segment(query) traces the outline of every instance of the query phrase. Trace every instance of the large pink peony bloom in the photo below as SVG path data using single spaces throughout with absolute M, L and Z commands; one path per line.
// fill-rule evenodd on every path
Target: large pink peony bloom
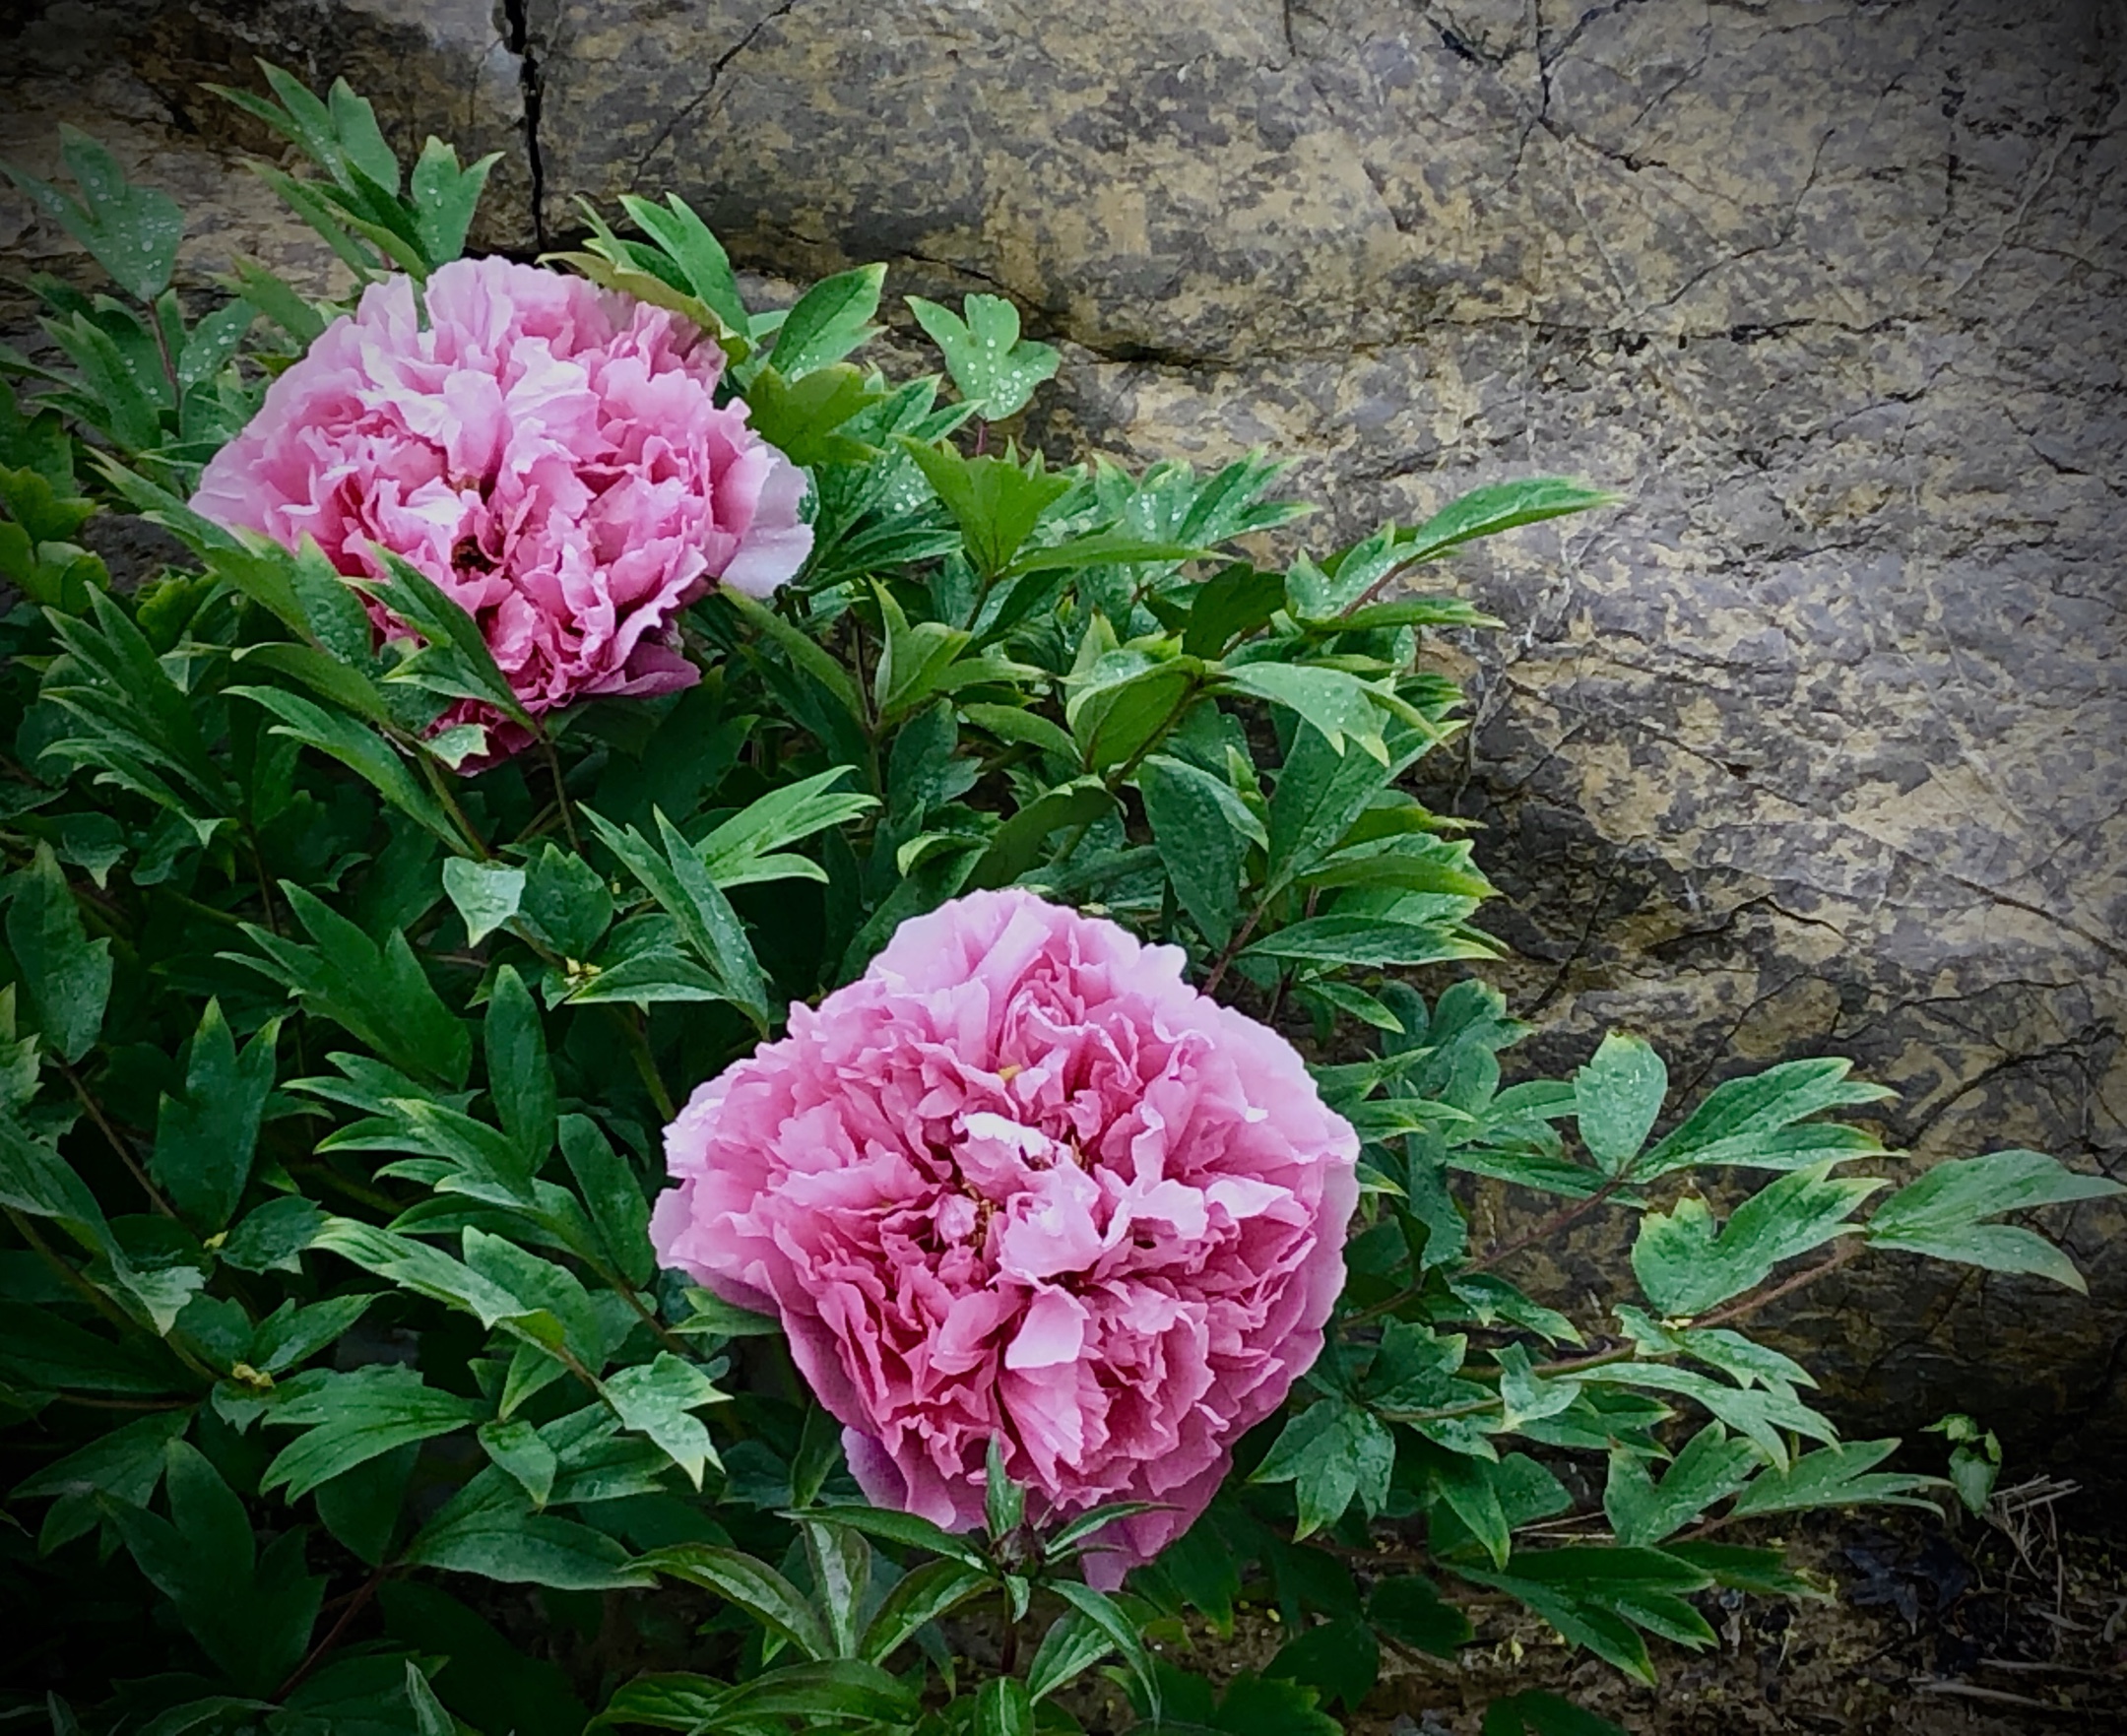
M 447 263 L 427 282 L 425 328 L 405 276 L 369 287 L 354 315 L 335 322 L 268 391 L 258 417 L 206 466 L 192 506 L 218 523 L 260 531 L 293 547 L 306 533 L 348 576 L 383 574 L 372 544 L 408 558 L 475 616 L 520 702 L 535 715 L 595 695 L 657 694 L 692 684 L 697 673 L 675 648 L 677 612 L 716 582 L 762 597 L 793 576 L 810 550 L 811 531 L 799 519 L 804 475 L 748 426 L 743 404 L 715 404 L 723 352 L 680 317 L 556 273 L 486 257 Z
M 1178 948 L 1143 946 L 1121 929 L 1018 891 L 978 893 L 903 925 L 862 980 L 792 1015 L 790 1035 L 700 1086 L 667 1134 L 668 1166 L 680 1185 L 659 1198 L 651 1234 L 661 1256 L 735 1304 L 780 1314 L 802 1372 L 844 1428 L 851 1465 L 870 1499 L 962 1529 L 980 1522 L 986 1443 L 1001 1436 L 1008 1469 L 1052 1515 L 1121 1499 L 1166 1504 L 1113 1529 L 1089 1570 L 1108 1584 L 1185 1530 L 1215 1493 L 1239 1434 L 1270 1413 L 1316 1357 L 1343 1276 L 1342 1242 L 1357 1196 L 1354 1130 L 1322 1104 L 1297 1054 L 1280 1036 L 1189 988 Z

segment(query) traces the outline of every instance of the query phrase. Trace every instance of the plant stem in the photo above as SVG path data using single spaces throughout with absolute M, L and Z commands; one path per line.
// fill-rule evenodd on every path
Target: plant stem
M 1606 1201 L 1629 1182 L 1629 1171 L 1612 1177 L 1586 1197 L 1555 1213 L 1509 1242 L 1495 1246 L 1466 1265 L 1465 1272 L 1480 1272 L 1568 1227 Z
M 274 1701 L 283 1701 L 306 1680 L 324 1658 L 337 1645 L 346 1630 L 372 1599 L 390 1571 L 390 1563 L 377 1568 L 363 1584 L 353 1596 L 333 1626 L 274 1693 Z
M 92 1120 L 144 1190 L 155 1209 L 163 1216 L 173 1218 L 177 1215 L 140 1164 L 130 1145 L 118 1132 L 85 1085 L 71 1063 L 61 1061 L 61 1069 Z
M 582 844 L 575 822 L 572 805 L 565 789 L 563 773 L 557 752 L 548 732 L 541 727 L 538 737 L 543 756 L 551 776 L 561 824 L 573 852 L 582 855 Z
M 676 1104 L 659 1071 L 647 1036 L 647 1014 L 639 1013 L 631 1016 L 626 1011 L 615 1008 L 639 1076 L 659 1113 L 668 1123 L 675 1119 L 677 1112 Z
M 1250 912 L 1222 951 L 1205 981 L 1202 991 L 1207 997 L 1215 992 L 1236 956 L 1252 935 L 1268 907 L 1271 895 L 1266 893 L 1265 897 Z
M 1855 1258 L 1863 1252 L 1865 1245 L 1856 1237 L 1842 1244 L 1830 1257 L 1767 1290 L 1743 1296 L 1690 1322 L 1695 1329 L 1714 1327 L 1745 1317 L 1813 1283 Z
M 482 862 L 492 860 L 492 853 L 483 837 L 464 812 L 432 756 L 421 750 L 419 755 L 423 772 L 432 792 L 450 818 Z

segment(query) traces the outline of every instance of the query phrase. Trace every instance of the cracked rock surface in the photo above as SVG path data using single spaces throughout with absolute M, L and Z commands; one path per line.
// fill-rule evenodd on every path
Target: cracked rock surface
M 2127 252 L 2127 16 L 2107 0 L 1627 0 L 1599 7 L 1546 0 L 1082 0 L 1067 9 L 993 0 L 136 0 L 96 77 L 130 94 L 163 154 L 189 163 L 218 225 L 257 225 L 263 197 L 226 179 L 231 116 L 183 88 L 255 48 L 323 78 L 346 70 L 406 145 L 434 130 L 470 150 L 504 149 L 483 238 L 520 249 L 571 226 L 573 198 L 677 189 L 751 267 L 797 276 L 885 258 L 899 290 L 1002 289 L 1067 358 L 1031 430 L 1054 449 L 1218 461 L 1262 443 L 1295 462 L 1321 541 L 1424 514 L 1466 485 L 1530 472 L 1574 473 L 1630 496 L 1617 511 L 1522 533 L 1444 573 L 1512 625 L 1457 649 L 1478 699 L 1474 727 L 1431 796 L 1485 822 L 1478 852 L 1507 894 L 1491 921 L 1515 951 L 1503 976 L 1549 1064 L 1573 1065 L 1612 1024 L 1652 1036 L 1682 1088 L 1789 1056 L 1839 1052 L 1902 1093 L 1885 1126 L 1915 1160 L 2026 1144 L 2127 1178 L 2127 408 L 2119 315 Z M 1889 1255 L 1847 1269 L 1792 1306 L 1844 1417 L 1883 1433 L 1963 1408 L 2117 1495 L 2127 1478 L 2127 1210 L 2097 1201 L 2061 1218 L 2093 1297 Z M 1517 1275 L 1580 1296 L 1615 1251 L 1587 1240 Z M 32 78 L 39 115 L 100 124 L 95 85 Z M 49 243 L 6 204 L 20 246 Z

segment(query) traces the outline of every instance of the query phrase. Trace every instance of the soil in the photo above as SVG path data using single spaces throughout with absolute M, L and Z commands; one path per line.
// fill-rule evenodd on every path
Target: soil
M 1784 1534 L 1795 1565 L 1828 1590 L 1825 1598 L 1793 1601 L 1715 1592 L 1698 1600 L 1721 1643 L 1699 1653 L 1659 1641 L 1651 1646 L 1661 1685 L 1647 1690 L 1563 1642 L 1517 1609 L 1488 1610 L 1478 1621 L 1478 1640 L 1452 1661 L 1385 1651 L 1381 1682 L 1345 1720 L 1350 1736 L 1475 1736 L 1489 1700 L 1533 1688 L 1550 1690 L 1641 1736 L 1786 1736 L 1790 1733 L 1851 1733 L 1855 1736 L 2036 1736 L 2043 1732 L 2127 1732 L 2127 1547 L 2062 1528 L 2054 1509 L 2073 1486 L 2040 1479 L 1999 1495 L 1986 1521 L 1888 1509 L 1823 1516 Z M 1217 1678 L 1264 1666 L 1289 1635 L 1270 1612 L 1256 1607 L 1239 1616 L 1230 1640 L 1206 1632 L 1165 1648 L 1176 1664 Z M 1723 1540 L 1771 1543 L 1776 1534 L 1734 1528 Z

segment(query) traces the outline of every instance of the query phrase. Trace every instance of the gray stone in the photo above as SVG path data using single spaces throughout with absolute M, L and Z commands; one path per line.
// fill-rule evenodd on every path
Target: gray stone
M 1554 0 L 1082 0 L 1066 9 L 1002 0 L 515 0 L 502 14 L 395 0 L 220 9 L 170 0 L 142 40 L 264 38 L 316 18 L 306 69 L 351 70 L 399 132 L 505 139 L 530 92 L 537 125 L 486 233 L 498 245 L 569 228 L 571 199 L 678 189 L 752 268 L 798 276 L 886 258 L 898 289 L 1003 289 L 1066 354 L 1032 428 L 1052 449 L 1219 460 L 1261 443 L 1293 461 L 1323 539 L 1421 515 L 1468 484 L 1530 472 L 1576 473 L 1627 494 L 1617 511 L 1527 532 L 1440 572 L 1512 624 L 1442 653 L 1477 693 L 1473 727 L 1432 795 L 1486 823 L 1479 852 L 1508 894 L 1493 924 L 1516 950 L 1502 975 L 1550 1064 L 1571 1065 L 1613 1023 L 1653 1036 L 1683 1089 L 1784 1056 L 1843 1052 L 1902 1094 L 1884 1124 L 1916 1159 L 2023 1143 L 2127 1175 L 2127 700 L 2119 550 L 2127 542 L 2118 301 L 2127 251 L 2122 13 L 2104 0 L 1779 0 L 1566 6 Z M 2095 1203 L 2064 1219 L 2093 1299 L 1915 1261 L 1873 1259 L 1811 1294 L 1787 1324 L 1831 1361 L 1849 1416 L 1888 1429 L 1960 1407 L 2126 1489 L 2115 1446 L 2127 1428 L 2127 1211 Z M 171 99 L 190 60 L 135 47 L 130 77 Z M 1550 1275 L 1584 1286 L 1604 1247 L 1577 1239 Z

